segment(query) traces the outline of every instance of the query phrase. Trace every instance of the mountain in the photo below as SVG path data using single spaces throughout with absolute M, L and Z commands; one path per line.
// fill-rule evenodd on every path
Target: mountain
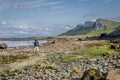
M 97 19 L 97 20 L 93 22 L 94 21 L 88 21 L 81 25 L 78 25 L 74 28 L 62 34 L 59 35 L 61 36 L 65 36 L 80 35 L 93 36 L 97 36 L 101 34 L 102 33 L 110 33 L 116 29 L 120 24 L 120 22 L 112 21 L 113 20 L 101 19 Z

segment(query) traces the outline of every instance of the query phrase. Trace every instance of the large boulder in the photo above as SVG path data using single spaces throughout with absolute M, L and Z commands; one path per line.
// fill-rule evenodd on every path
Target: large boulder
M 104 80 L 103 77 L 103 75 L 101 71 L 96 69 L 91 68 L 91 69 L 86 70 L 83 75 L 81 79 L 82 80 Z
M 7 49 L 8 47 L 6 43 L 1 43 L 0 45 L 0 49 Z

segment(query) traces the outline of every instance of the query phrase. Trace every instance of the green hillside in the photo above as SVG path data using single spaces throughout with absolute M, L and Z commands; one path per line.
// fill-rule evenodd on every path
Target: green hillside
M 110 33 L 115 30 L 116 30 L 116 29 L 120 24 L 120 22 L 113 21 L 104 19 L 98 19 L 94 22 L 90 21 L 88 22 L 86 22 L 82 25 L 78 25 L 74 28 L 62 34 L 59 35 L 62 36 L 68 36 L 79 35 L 84 36 L 82 35 L 87 36 L 97 36 L 101 34 L 102 33 Z

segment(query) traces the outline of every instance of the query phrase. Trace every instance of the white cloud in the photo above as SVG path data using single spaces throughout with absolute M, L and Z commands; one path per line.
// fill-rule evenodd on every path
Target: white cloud
M 91 21 L 95 22 L 97 19 L 92 19 Z
M 49 35 L 52 33 L 45 31 L 44 34 Z
M 29 28 L 30 27 L 26 24 L 21 24 L 23 25 L 18 26 L 18 28 L 25 30 Z
M 0 21 L 0 25 L 6 25 L 8 23 L 4 21 Z
M 75 26 L 67 25 L 65 27 L 66 30 L 69 30 L 73 28 Z
M 18 9 L 20 8 L 25 9 L 29 9 L 42 8 L 49 8 L 54 5 L 58 5 L 64 2 L 62 1 L 53 1 L 53 2 L 45 0 L 0 0 L 0 10 L 2 10 L 11 8 L 15 9 L 13 8 Z
M 27 22 L 26 24 L 14 25 L 15 28 L 26 31 L 35 30 L 42 30 L 42 26 L 30 23 L 28 24 Z
M 59 6 L 51 6 L 50 8 L 54 10 L 57 9 L 63 9 L 65 7 Z
M 48 31 L 50 29 L 46 27 L 45 30 Z
M 28 32 L 24 31 L 17 31 L 17 33 L 22 34 L 28 34 Z
M 35 5 L 33 4 L 38 2 L 38 0 L 36 0 L 30 2 L 29 0 L 29 2 L 25 0 L 0 0 L 0 9 L 4 9 L 13 8 L 30 8 L 34 6 Z M 40 2 L 40 1 L 39 0 L 39 2 Z
M 0 27 L 0 37 L 25 37 L 28 36 L 26 37 L 37 36 L 50 36 L 57 35 L 66 31 L 72 28 L 73 27 L 68 25 L 54 24 L 43 24 L 38 22 L 36 23 L 31 23 L 17 24 L 14 23 L 14 24 L 5 25 Z
M 50 2 L 47 4 L 52 5 L 57 5 L 63 3 L 63 1 L 57 1 L 55 2 Z

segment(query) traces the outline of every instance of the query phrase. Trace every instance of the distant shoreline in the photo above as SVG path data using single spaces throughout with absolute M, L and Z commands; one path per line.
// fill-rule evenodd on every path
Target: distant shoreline
M 54 39 L 53 37 L 29 37 L 25 38 L 0 38 L 0 41 L 27 41 L 34 40 L 36 38 L 39 40 L 43 40 Z

